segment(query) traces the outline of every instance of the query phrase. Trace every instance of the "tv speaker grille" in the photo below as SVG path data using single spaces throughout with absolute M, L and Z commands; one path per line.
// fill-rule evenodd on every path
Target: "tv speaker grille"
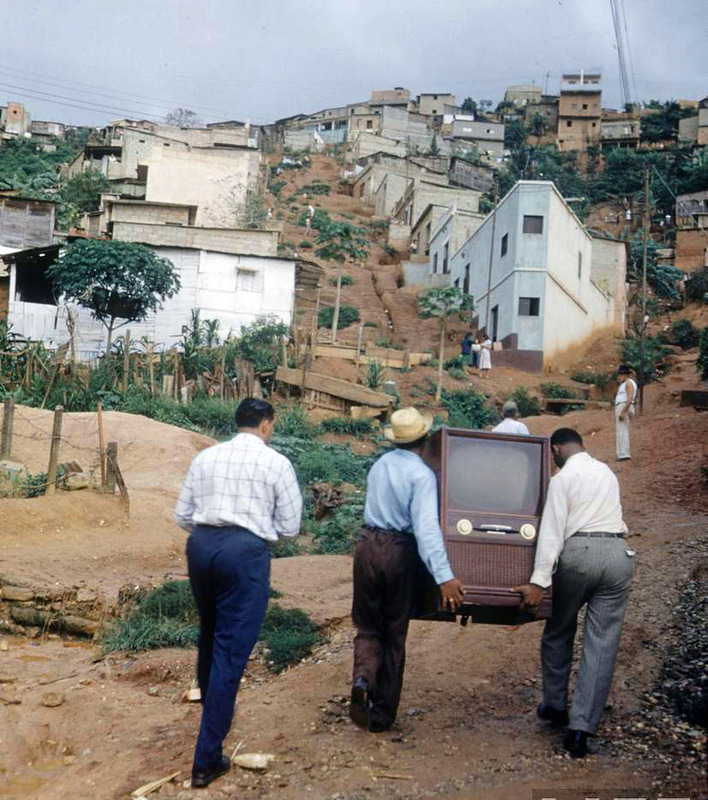
M 482 543 L 447 541 L 447 547 L 453 573 L 466 585 L 496 588 L 508 588 L 528 582 L 532 573 L 536 548 L 505 545 L 501 543 Z

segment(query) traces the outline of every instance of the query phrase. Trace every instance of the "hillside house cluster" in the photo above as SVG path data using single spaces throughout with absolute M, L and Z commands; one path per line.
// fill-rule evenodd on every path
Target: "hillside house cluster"
M 257 130 L 237 121 L 184 129 L 144 120 L 118 120 L 103 128 L 92 131 L 83 150 L 63 169 L 66 179 L 90 169 L 103 173 L 111 189 L 101 196 L 99 210 L 84 215 L 79 228 L 61 233 L 54 231 L 54 205 L 7 196 L 0 201 L 0 257 L 5 268 L 0 274 L 0 313 L 7 317 L 15 332 L 54 347 L 69 339 L 68 316 L 72 317 L 76 349 L 82 358 L 94 357 L 105 346 L 106 330 L 84 310 L 57 302 L 45 277 L 45 268 L 55 260 L 61 248 L 77 238 L 90 237 L 142 243 L 173 262 L 179 274 L 182 289 L 156 314 L 130 328 L 133 336 L 146 336 L 164 347 L 174 346 L 193 309 L 199 309 L 203 319 L 218 319 L 222 336 L 233 333 L 262 314 L 273 314 L 288 325 L 292 321 L 296 284 L 306 273 L 308 282 L 319 282 L 318 269 L 278 255 L 279 230 L 251 230 L 243 222 L 243 210 L 249 192 L 259 191 L 261 158 Z

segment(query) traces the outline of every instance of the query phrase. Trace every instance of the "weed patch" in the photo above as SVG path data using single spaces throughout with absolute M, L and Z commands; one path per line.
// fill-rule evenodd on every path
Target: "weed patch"
M 442 396 L 442 404 L 448 413 L 448 422 L 451 427 L 474 429 L 481 429 L 488 425 L 492 425 L 499 421 L 499 416 L 497 412 L 488 402 L 485 395 L 469 390 L 458 390 L 450 392 L 443 389 Z

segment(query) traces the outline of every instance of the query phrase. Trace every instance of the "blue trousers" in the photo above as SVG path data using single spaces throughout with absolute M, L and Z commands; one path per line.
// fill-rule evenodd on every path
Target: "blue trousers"
M 194 757 L 194 769 L 204 769 L 217 765 L 222 755 L 222 745 L 231 725 L 239 683 L 251 652 L 257 640 L 268 602 L 269 590 L 270 555 L 265 541 L 242 527 L 195 526 L 187 542 L 186 550 L 190 583 L 200 617 L 200 632 L 197 671 L 203 706 L 201 724 Z

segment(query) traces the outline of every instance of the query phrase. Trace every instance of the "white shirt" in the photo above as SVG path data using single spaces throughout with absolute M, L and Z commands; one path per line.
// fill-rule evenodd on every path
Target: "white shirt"
M 593 458 L 587 452 L 581 452 L 569 457 L 564 466 L 550 481 L 539 532 L 534 568 L 530 582 L 544 588 L 551 584 L 554 568 L 566 540 L 575 533 L 582 531 L 626 532 L 627 528 L 622 518 L 619 484 L 615 475 L 607 465 Z
M 530 432 L 525 424 L 512 418 L 505 418 L 491 430 L 495 432 L 517 435 L 530 435 Z
M 240 433 L 230 440 L 211 447 L 198 454 L 193 460 L 181 490 L 174 517 L 179 525 L 189 531 L 193 525 L 201 524 L 220 527 L 237 525 L 268 541 L 275 541 L 280 537 L 293 537 L 299 534 L 302 508 L 302 497 L 293 466 L 287 458 L 265 444 L 258 436 L 248 433 Z
M 632 378 L 628 378 L 620 384 L 614 402 L 615 406 L 624 405 L 627 403 L 628 397 L 628 384 L 631 384 L 633 390 L 632 401 L 632 405 L 636 405 L 637 395 L 637 384 Z

